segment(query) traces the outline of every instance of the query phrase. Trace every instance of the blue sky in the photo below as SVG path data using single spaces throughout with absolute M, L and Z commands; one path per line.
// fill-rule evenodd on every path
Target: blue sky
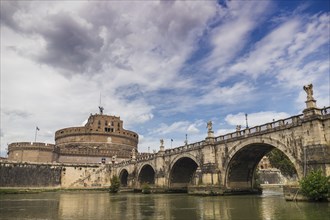
M 212 119 L 214 132 L 218 136 L 235 130 L 236 125 L 246 126 L 244 113 L 248 113 L 249 127 L 301 113 L 305 106 L 306 95 L 302 88 L 306 84 L 313 83 L 315 98 L 319 107 L 330 106 L 329 1 L 271 1 L 265 0 L 251 1 L 154 1 L 1 1 L 1 153 L 3 157 L 8 143 L 19 141 L 34 141 L 35 125 L 40 128 L 37 141 L 54 143 L 54 131 L 63 128 L 83 125 L 90 113 L 98 113 L 100 92 L 105 113 L 122 117 L 125 128 L 137 132 L 140 138 L 139 151 L 159 150 L 159 139 L 163 138 L 168 149 L 173 138 L 173 147 L 183 145 L 187 133 L 189 143 L 203 140 L 207 134 L 206 122 Z

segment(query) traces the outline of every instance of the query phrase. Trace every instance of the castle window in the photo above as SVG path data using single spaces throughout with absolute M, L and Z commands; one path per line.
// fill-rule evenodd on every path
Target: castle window
M 107 120 L 106 122 L 105 120 L 105 126 L 109 125 L 108 124 Z
M 114 122 L 112 120 L 111 125 L 112 126 L 114 126 Z
M 112 128 L 105 128 L 105 130 L 104 128 L 105 132 L 113 132 L 115 130 Z

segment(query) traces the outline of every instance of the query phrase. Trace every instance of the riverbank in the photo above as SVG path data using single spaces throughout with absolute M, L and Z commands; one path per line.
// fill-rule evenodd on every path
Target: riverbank
M 0 188 L 0 195 L 3 194 L 31 194 L 47 192 L 61 192 L 80 191 L 109 191 L 109 188 L 69 188 L 71 189 L 65 188 L 43 187 L 24 188 L 22 187 L 4 187 Z
M 108 191 L 109 189 L 108 187 L 92 188 L 72 188 L 50 187 L 0 187 L 0 194 L 29 194 L 47 192 L 59 192 L 82 191 Z M 221 195 L 223 196 L 224 194 L 229 195 L 230 193 L 225 194 L 222 190 L 216 189 L 209 189 L 205 190 L 208 192 L 212 192 L 211 191 L 214 193 L 206 193 L 204 189 L 199 191 L 199 193 L 196 193 L 196 189 L 195 191 L 191 191 L 190 193 L 185 191 L 187 193 L 193 195 Z M 151 192 L 154 193 L 158 194 L 171 193 L 181 193 L 184 191 L 176 190 L 172 190 L 156 188 L 151 188 Z M 282 190 L 283 185 L 273 184 L 266 184 L 261 186 L 263 190 L 264 189 L 267 189 Z M 120 188 L 119 192 L 123 193 L 132 192 L 141 192 L 141 190 L 134 189 L 125 187 L 121 188 Z M 250 194 L 260 194 L 260 192 L 256 193 L 251 193 L 250 191 Z M 241 194 L 245 194 L 247 193 L 243 193 Z

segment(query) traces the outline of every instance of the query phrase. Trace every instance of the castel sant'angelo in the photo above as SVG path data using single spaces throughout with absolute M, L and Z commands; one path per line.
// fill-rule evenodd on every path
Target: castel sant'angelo
M 42 143 L 38 142 L 17 142 L 9 144 L 8 149 L 8 161 L 27 162 L 47 162 L 70 163 L 109 163 L 114 157 L 118 161 L 129 159 L 131 156 L 133 151 L 137 151 L 138 138 L 138 134 L 132 131 L 126 130 L 123 127 L 123 122 L 119 117 L 103 114 L 103 108 L 99 106 L 100 110 L 99 114 L 90 115 L 86 124 L 81 127 L 71 127 L 58 130 L 55 134 L 55 144 Z

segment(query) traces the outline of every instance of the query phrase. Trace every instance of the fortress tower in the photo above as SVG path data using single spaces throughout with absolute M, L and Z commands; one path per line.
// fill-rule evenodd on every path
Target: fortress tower
M 58 162 L 90 163 L 97 162 L 106 159 L 108 163 L 113 156 L 117 157 L 118 161 L 130 158 L 133 149 L 137 149 L 138 139 L 138 134 L 132 131 L 126 130 L 123 127 L 123 122 L 120 117 L 105 115 L 100 111 L 100 114 L 90 115 L 86 124 L 82 127 L 74 127 L 66 128 L 56 131 L 55 136 L 55 144 L 58 148 L 59 154 Z
M 115 157 L 117 162 L 130 158 L 133 150 L 137 152 L 138 138 L 138 134 L 132 131 L 126 130 L 123 127 L 123 122 L 119 117 L 103 114 L 103 108 L 99 106 L 100 110 L 99 114 L 90 115 L 86 124 L 80 127 L 71 127 L 58 130 L 55 134 L 55 145 L 51 144 L 28 142 L 21 142 L 11 143 L 8 147 L 8 160 L 24 162 L 48 162 L 71 163 L 99 163 L 101 162 L 110 163 Z

